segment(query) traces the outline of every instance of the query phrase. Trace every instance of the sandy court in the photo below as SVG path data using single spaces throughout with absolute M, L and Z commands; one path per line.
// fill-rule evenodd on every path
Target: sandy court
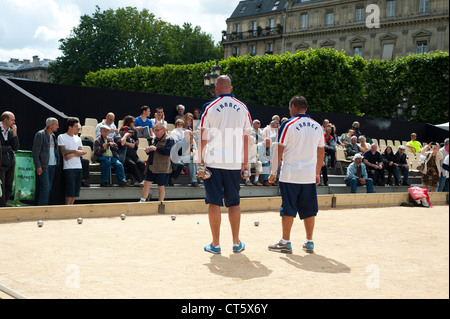
M 310 256 L 301 249 L 304 236 L 303 222 L 296 220 L 293 230 L 293 255 L 281 254 L 268 251 L 267 246 L 281 239 L 281 222 L 278 212 L 242 213 L 241 238 L 248 248 L 241 254 L 232 254 L 231 235 L 227 215 L 222 213 L 222 255 L 212 255 L 202 250 L 211 240 L 207 214 L 193 215 L 188 214 L 178 215 L 176 221 L 171 220 L 170 215 L 129 216 L 123 221 L 119 218 L 85 219 L 81 226 L 74 220 L 47 220 L 42 228 L 37 227 L 36 221 L 30 222 L 0 224 L 0 282 L 30 298 L 206 298 L 210 299 L 233 298 L 263 299 L 283 298 L 449 298 L 449 206 L 436 206 L 431 209 L 402 207 L 326 210 L 322 210 L 317 218 L 315 234 L 316 252 Z M 254 220 L 260 220 L 260 226 L 254 227 Z

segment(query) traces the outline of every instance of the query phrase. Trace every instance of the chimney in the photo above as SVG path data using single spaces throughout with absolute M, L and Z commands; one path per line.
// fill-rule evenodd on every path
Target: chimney
M 30 60 L 26 59 L 23 60 L 23 65 L 26 66 L 30 64 Z
M 33 56 L 33 64 L 32 62 L 33 67 L 36 67 L 38 65 L 39 61 L 39 57 L 36 55 L 37 56 Z

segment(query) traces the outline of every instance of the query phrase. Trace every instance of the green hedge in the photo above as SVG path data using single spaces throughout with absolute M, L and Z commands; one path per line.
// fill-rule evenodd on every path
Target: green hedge
M 448 122 L 449 90 L 449 55 L 445 52 L 415 55 L 401 58 L 394 61 L 376 60 L 367 61 L 359 57 L 351 57 L 332 49 L 311 49 L 293 54 L 235 57 L 220 61 L 224 74 L 230 73 L 233 79 L 234 94 L 246 103 L 286 107 L 291 97 L 297 94 L 305 96 L 308 100 L 311 109 L 316 111 L 364 115 L 386 118 L 396 118 L 396 105 L 406 96 L 412 104 L 419 106 L 419 114 L 417 121 L 435 123 Z M 163 67 L 139 67 L 128 69 L 109 69 L 87 74 L 83 85 L 123 90 L 202 98 L 210 98 L 203 86 L 203 77 L 205 70 L 211 68 L 216 62 L 211 62 L 188 65 L 167 65 Z

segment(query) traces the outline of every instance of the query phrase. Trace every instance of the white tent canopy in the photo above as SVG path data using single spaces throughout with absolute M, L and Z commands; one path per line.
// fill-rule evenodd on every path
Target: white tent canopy
M 446 130 L 449 131 L 449 122 L 445 123 L 444 123 L 436 125 L 435 126 Z

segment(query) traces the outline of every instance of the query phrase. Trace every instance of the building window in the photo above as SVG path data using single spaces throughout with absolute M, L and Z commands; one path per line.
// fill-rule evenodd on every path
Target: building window
M 358 5 L 356 8 L 356 14 L 355 21 L 358 22 L 364 21 L 364 12 L 365 10 L 363 5 Z
M 382 58 L 384 60 L 393 60 L 394 43 L 386 43 L 383 45 Z
M 241 7 L 240 13 L 244 13 L 247 7 L 246 5 L 245 5 Z
M 388 2 L 387 0 L 386 14 L 386 18 L 390 18 L 395 17 L 395 0 L 389 0 Z
M 420 0 L 419 5 L 419 13 L 428 13 L 429 11 L 429 0 Z
M 266 52 L 264 53 L 269 54 L 273 54 L 274 43 L 273 45 L 273 43 L 269 43 L 267 44 L 266 45 Z
M 361 46 L 355 46 L 353 49 L 354 53 L 353 51 L 354 56 L 364 57 L 363 56 L 363 47 Z
M 233 47 L 233 56 L 238 57 L 236 56 L 240 56 L 240 47 L 236 46 L 238 47 Z
M 326 15 L 326 25 L 333 25 L 334 23 L 334 12 L 327 12 Z
M 308 15 L 307 13 L 303 13 L 302 15 L 301 13 L 300 22 L 301 22 L 300 27 L 302 29 L 307 29 L 308 27 Z
M 241 31 L 241 25 L 242 24 L 238 23 L 234 25 L 234 30 L 236 33 L 240 33 Z
M 427 42 L 425 41 L 420 41 L 422 42 L 417 42 L 417 53 L 419 54 L 423 53 L 427 53 Z
M 269 22 L 269 26 L 271 29 L 274 28 L 275 24 L 275 19 L 273 18 L 271 18 L 267 21 Z
M 251 24 L 251 29 L 253 30 L 252 32 L 252 36 L 257 36 L 257 21 L 252 21 Z
M 255 56 L 256 54 L 256 45 L 251 45 L 249 48 L 249 53 L 251 56 Z

